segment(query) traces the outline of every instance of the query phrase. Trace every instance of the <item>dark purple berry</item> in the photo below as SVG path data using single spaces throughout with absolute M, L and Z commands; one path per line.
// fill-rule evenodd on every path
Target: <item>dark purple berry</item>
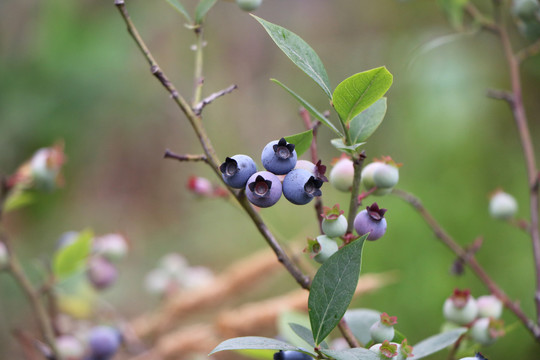
M 266 145 L 262 152 L 261 159 L 263 165 L 265 169 L 275 174 L 280 175 L 286 174 L 295 167 L 297 160 L 297 155 L 295 149 L 295 145 L 288 143 L 283 137 L 278 141 L 272 141 Z
M 361 236 L 369 233 L 367 240 L 376 240 L 380 238 L 385 234 L 387 226 L 387 222 L 384 216 L 386 209 L 379 209 L 377 203 L 373 203 L 373 204 L 357 214 L 354 221 L 354 227 L 357 233 Z
M 274 353 L 273 359 L 276 360 L 312 360 L 312 357 L 304 353 L 297 351 L 285 351 L 281 350 L 278 352 Z
M 246 155 L 236 155 L 231 157 L 227 157 L 224 163 L 221 164 L 220 169 L 222 173 L 222 177 L 225 183 L 234 188 L 240 189 L 245 187 L 246 183 L 250 176 L 254 174 L 257 170 L 256 165 L 252 158 Z
M 282 186 L 279 178 L 275 175 L 267 171 L 261 171 L 252 175 L 248 180 L 245 189 L 246 196 L 251 203 L 259 207 L 265 208 L 273 205 L 280 199 L 282 192 Z
M 308 203 L 316 196 L 321 196 L 322 194 L 320 189 L 323 183 L 323 181 L 313 176 L 309 171 L 302 169 L 295 169 L 288 173 L 283 181 L 283 194 L 291 203 L 298 205 L 303 205 Z
M 88 345 L 90 352 L 90 357 L 97 359 L 105 359 L 109 358 L 114 355 L 117 351 L 121 343 L 121 335 L 116 329 L 106 326 L 98 326 L 93 328 L 90 332 L 88 340 Z

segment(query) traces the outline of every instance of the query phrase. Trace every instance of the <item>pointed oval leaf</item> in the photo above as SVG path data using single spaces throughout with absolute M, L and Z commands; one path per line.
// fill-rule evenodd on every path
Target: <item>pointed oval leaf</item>
M 92 240 L 94 236 L 92 231 L 87 229 L 80 232 L 74 242 L 66 246 L 59 249 L 56 253 L 53 260 L 53 270 L 56 277 L 62 279 L 71 275 L 83 267 L 91 251 L 92 244 Z
M 339 136 L 343 137 L 344 136 L 327 118 L 306 101 L 289 88 L 276 79 L 271 79 L 271 81 L 279 85 L 291 95 L 314 117 L 333 131 Z
M 313 334 L 310 329 L 307 328 L 302 325 L 294 323 L 289 323 L 290 328 L 292 329 L 294 333 L 310 346 L 314 348 L 315 344 L 313 340 Z M 327 343 L 323 341 L 322 343 L 321 341 L 320 347 L 324 349 L 328 349 L 329 348 Z
M 379 99 L 388 91 L 393 81 L 393 76 L 384 66 L 356 74 L 346 79 L 339 84 L 334 91 L 332 99 L 334 107 L 339 115 L 341 120 L 344 124 L 348 124 L 352 119 Z
M 277 324 L 278 326 L 278 333 L 280 338 L 293 345 L 299 347 L 305 347 L 303 348 L 311 347 L 311 345 L 295 333 L 290 326 L 291 323 L 299 324 L 305 327 L 310 327 L 309 318 L 306 313 L 302 312 L 294 311 L 285 311 L 280 313 Z
M 27 191 L 16 189 L 13 191 L 9 192 L 8 196 L 3 205 L 3 212 L 6 213 L 10 212 L 34 203 L 37 199 L 37 193 Z
M 313 130 L 310 130 L 297 134 L 284 137 L 286 141 L 295 145 L 295 149 L 298 157 L 307 151 L 310 147 L 312 142 L 313 136 Z
M 177 0 L 165 0 L 172 6 L 180 13 L 185 17 L 187 21 L 191 23 L 193 21 L 192 20 L 189 14 L 186 10 L 184 6 Z
M 366 143 L 364 142 L 356 143 L 352 145 L 346 145 L 343 140 L 342 138 L 331 139 L 331 144 L 337 149 L 342 152 L 353 155 L 360 152 L 359 151 L 360 147 Z
M 197 6 L 195 12 L 195 22 L 196 24 L 200 24 L 203 22 L 204 18 L 210 9 L 216 4 L 217 0 L 201 0 Z
M 330 99 L 332 96 L 330 85 L 327 73 L 319 57 L 316 53 L 302 38 L 290 31 L 280 26 L 276 25 L 254 15 L 252 15 L 265 29 L 276 44 L 291 60 L 295 64 L 318 84 Z
M 465 328 L 458 328 L 453 330 L 441 333 L 430 337 L 413 346 L 413 351 L 414 359 L 418 359 L 423 358 L 441 350 L 453 344 L 458 340 L 460 336 L 464 334 L 468 330 Z
M 271 350 L 285 350 L 300 351 L 305 352 L 305 350 L 300 349 L 287 343 L 274 339 L 270 338 L 253 336 L 248 336 L 246 337 L 239 337 L 226 340 L 222 342 L 208 354 L 211 355 L 220 351 L 231 350 L 235 350 L 256 349 L 260 350 L 264 349 Z M 310 354 L 309 352 L 306 353 Z
M 371 341 L 370 328 L 373 324 L 379 320 L 381 313 L 377 311 L 370 309 L 352 309 L 354 310 L 349 310 L 345 313 L 344 317 L 350 329 L 353 334 L 361 343 L 366 344 Z
M 363 348 L 352 348 L 348 349 L 339 351 L 331 350 L 327 350 L 323 349 L 321 352 L 336 360 L 380 360 L 379 355 L 367 349 Z
M 352 144 L 366 141 L 376 130 L 383 120 L 387 109 L 387 102 L 385 96 L 377 101 L 372 105 L 353 118 L 350 123 L 349 132 Z
M 308 300 L 308 308 L 311 326 L 315 343 L 320 344 L 338 324 L 345 313 L 348 307 L 356 289 L 360 272 L 362 251 L 365 240 L 368 235 L 365 235 L 338 251 L 322 264 L 315 276 L 312 283 Z

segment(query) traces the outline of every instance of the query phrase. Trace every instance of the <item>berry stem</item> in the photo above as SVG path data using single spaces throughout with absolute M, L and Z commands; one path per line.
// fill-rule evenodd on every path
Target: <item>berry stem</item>
M 494 296 L 495 296 L 521 321 L 534 337 L 538 341 L 540 341 L 540 327 L 532 320 L 528 318 L 521 308 L 518 302 L 512 301 L 487 273 L 477 261 L 473 254 L 469 253 L 458 244 L 442 227 L 435 219 L 428 210 L 424 207 L 419 198 L 410 193 L 401 190 L 395 189 L 391 193 L 400 198 L 408 203 L 417 211 L 432 230 L 437 238 L 442 241 L 445 245 L 468 265 L 476 275 L 486 286 Z
M 194 28 L 194 30 L 196 37 L 195 63 L 194 76 L 194 92 L 192 105 L 194 109 L 197 109 L 197 104 L 201 103 L 202 93 L 202 88 L 204 84 L 203 69 L 204 60 L 203 53 L 204 44 L 203 27 L 202 23 Z M 199 114 L 202 109 L 203 105 L 200 109 Z
M 364 161 L 366 157 L 364 150 L 356 157 L 353 156 L 352 162 L 353 161 L 354 174 L 350 200 L 349 210 L 347 220 L 348 222 L 347 233 L 352 233 L 354 224 L 354 220 L 357 212 L 358 206 L 358 196 L 361 180 L 361 173 Z

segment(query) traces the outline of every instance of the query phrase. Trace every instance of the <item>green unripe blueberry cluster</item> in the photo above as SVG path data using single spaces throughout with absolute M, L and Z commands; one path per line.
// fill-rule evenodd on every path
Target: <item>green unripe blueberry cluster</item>
M 292 203 L 298 205 L 303 205 L 308 203 L 314 198 L 322 195 L 320 188 L 325 180 L 324 174 L 325 168 L 320 162 L 316 165 L 304 160 L 298 161 L 294 143 L 289 143 L 282 137 L 281 139 L 269 142 L 264 148 L 261 155 L 261 161 L 266 171 L 258 171 L 254 160 L 246 155 L 237 155 L 226 158 L 225 162 L 221 164 L 220 169 L 224 182 L 233 188 L 244 189 L 248 200 L 254 205 L 263 208 L 270 207 L 277 203 L 282 194 Z
M 443 314 L 447 321 L 460 326 L 470 326 L 469 335 L 472 340 L 481 345 L 491 345 L 499 337 L 504 336 L 504 330 L 502 320 L 498 320 L 502 314 L 503 304 L 499 299 L 492 295 L 486 295 L 475 299 L 471 295 L 469 290 L 463 290 L 455 289 L 451 297 L 445 300 L 443 308 Z
M 399 170 L 400 165 L 395 163 L 391 158 L 387 157 L 380 161 L 375 161 L 365 166 L 362 171 L 361 176 L 362 184 L 367 191 L 373 190 L 372 194 L 380 196 L 388 194 L 399 181 Z

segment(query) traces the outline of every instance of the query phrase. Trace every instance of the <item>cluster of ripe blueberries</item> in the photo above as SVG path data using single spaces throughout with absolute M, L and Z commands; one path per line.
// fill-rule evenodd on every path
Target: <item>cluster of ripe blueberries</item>
M 253 204 L 259 207 L 264 208 L 272 206 L 280 199 L 282 194 L 293 204 L 302 205 L 309 203 L 314 197 L 323 195 L 320 189 L 324 181 L 318 177 L 316 166 L 306 160 L 304 165 L 300 166 L 295 149 L 295 145 L 282 138 L 267 144 L 262 151 L 261 160 L 266 171 L 258 171 L 254 161 L 250 156 L 238 154 L 228 158 L 221 164 L 220 168 L 224 182 L 232 188 L 245 189 L 247 199 Z M 282 181 L 278 176 L 284 176 Z

